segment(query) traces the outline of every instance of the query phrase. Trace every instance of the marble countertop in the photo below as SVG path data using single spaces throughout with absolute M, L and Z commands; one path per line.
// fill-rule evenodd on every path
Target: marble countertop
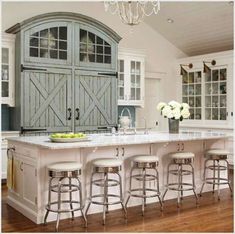
M 151 132 L 146 135 L 142 134 L 132 135 L 122 135 L 112 136 L 105 134 L 94 134 L 88 135 L 90 141 L 71 143 L 55 143 L 51 142 L 48 136 L 25 136 L 9 138 L 8 141 L 12 143 L 16 142 L 30 145 L 46 149 L 61 149 L 84 148 L 99 147 L 125 145 L 149 144 L 152 143 L 164 143 L 169 142 L 188 141 L 201 140 L 218 139 L 231 137 L 233 136 L 231 132 L 219 131 L 182 131 L 178 134 L 170 134 L 167 132 Z

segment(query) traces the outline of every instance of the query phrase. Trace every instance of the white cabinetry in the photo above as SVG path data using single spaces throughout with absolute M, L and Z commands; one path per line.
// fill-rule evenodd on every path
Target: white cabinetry
M 8 105 L 13 107 L 15 104 L 15 70 L 14 66 L 15 56 L 15 35 L 10 34 L 2 34 L 2 47 L 1 54 L 2 58 L 1 63 L 1 103 L 4 104 L 8 104 Z
M 190 113 L 191 115 L 189 120 L 184 120 L 181 126 L 195 126 L 215 128 L 219 127 L 222 128 L 232 128 L 233 116 L 233 51 L 222 52 L 186 58 L 178 60 L 177 70 L 179 75 L 180 64 L 186 64 L 193 63 L 193 69 L 186 69 L 188 73 L 185 73 L 177 79 L 178 85 L 178 101 L 188 103 L 190 107 Z M 207 62 L 206 65 L 210 68 L 203 71 L 203 62 Z M 216 61 L 216 65 L 212 66 L 211 63 L 212 59 Z
M 119 50 L 118 59 L 118 70 L 119 74 L 118 81 L 118 105 L 122 105 L 137 106 L 143 107 L 144 105 L 144 86 L 145 62 L 145 58 L 144 54 L 140 53 L 138 53 L 128 50 L 124 49 L 126 50 Z
M 1 160 L 2 166 L 1 177 L 2 179 L 6 179 L 7 175 L 7 148 L 8 146 L 6 138 L 13 137 L 17 137 L 19 136 L 19 132 L 11 131 L 7 131 L 9 132 L 4 132 L 0 133 L 2 134 L 1 151 Z

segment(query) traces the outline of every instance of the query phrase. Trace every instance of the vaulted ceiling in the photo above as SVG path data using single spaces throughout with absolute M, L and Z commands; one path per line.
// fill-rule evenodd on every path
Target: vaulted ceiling
M 160 1 L 161 5 L 159 13 L 145 18 L 144 21 L 155 30 L 162 34 L 165 38 L 185 53 L 190 56 L 221 51 L 233 49 L 233 5 L 228 2 L 216 2 L 212 1 L 204 2 L 168 2 Z M 170 24 L 166 21 L 171 18 L 174 22 Z

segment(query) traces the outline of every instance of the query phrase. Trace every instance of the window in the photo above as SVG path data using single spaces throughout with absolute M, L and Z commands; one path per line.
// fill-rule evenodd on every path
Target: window
M 104 40 L 98 36 L 88 31 L 81 29 L 80 32 L 80 61 L 83 62 L 103 63 L 104 64 L 111 64 L 111 46 Z
M 46 29 L 45 29 L 30 35 L 30 57 L 48 58 L 53 59 L 67 60 L 67 27 L 54 27 Z

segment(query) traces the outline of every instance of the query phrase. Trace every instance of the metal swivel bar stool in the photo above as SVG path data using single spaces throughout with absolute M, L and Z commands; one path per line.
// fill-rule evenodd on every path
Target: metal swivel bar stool
M 220 185 L 223 185 L 228 184 L 232 196 L 231 180 L 230 182 L 229 175 L 229 164 L 227 160 L 227 157 L 230 153 L 228 151 L 221 149 L 212 149 L 205 152 L 205 159 L 206 159 L 204 163 L 203 183 L 200 193 L 200 197 L 201 195 L 205 184 L 212 184 L 213 186 L 213 194 L 215 189 L 215 185 L 217 185 L 218 200 L 220 200 Z M 227 171 L 227 178 L 222 178 L 221 176 L 221 172 L 223 171 Z M 213 177 L 207 177 L 206 172 L 209 170 L 211 170 L 213 174 Z M 226 164 L 226 166 L 220 164 L 224 161 Z M 212 162 L 212 165 L 208 165 L 208 162 Z M 216 177 L 216 173 L 217 171 L 217 175 Z
M 103 205 L 103 224 L 105 225 L 106 218 L 106 214 L 108 211 L 108 206 L 110 205 L 121 204 L 124 211 L 125 217 L 126 219 L 126 210 L 124 205 L 123 204 L 122 183 L 122 179 L 120 174 L 119 173 L 121 169 L 122 161 L 118 159 L 112 158 L 101 158 L 103 159 L 98 159 L 93 161 L 92 163 L 93 167 L 93 172 L 91 176 L 90 185 L 90 192 L 89 203 L 86 210 L 85 214 L 87 215 L 87 213 L 91 204 Z M 93 194 L 93 185 L 100 186 L 98 187 L 103 187 L 103 194 Z M 118 194 L 109 193 L 108 188 L 114 186 L 118 186 L 119 188 L 120 193 Z M 103 178 L 101 179 L 94 179 L 94 175 L 98 175 L 96 174 L 103 174 Z M 117 175 L 118 179 L 108 178 L 109 174 L 116 175 Z M 97 200 L 101 197 L 102 201 Z M 111 197 L 113 201 L 109 201 L 111 200 Z
M 159 161 L 157 156 L 143 155 L 139 155 L 141 156 L 135 156 L 132 161 L 133 161 L 133 165 L 130 172 L 129 189 L 128 193 L 129 193 L 125 206 L 127 207 L 128 202 L 130 198 L 131 197 L 135 197 L 142 198 L 142 215 L 144 215 L 144 210 L 146 203 L 146 199 L 149 198 L 154 197 L 158 197 L 161 209 L 162 211 L 162 204 L 160 196 L 159 185 L 159 176 L 157 168 L 158 164 L 158 160 Z M 142 182 L 142 187 L 140 188 L 132 188 L 132 180 L 135 179 Z M 148 181 L 155 181 L 157 185 L 157 188 L 147 188 L 146 183 Z M 142 170 L 142 173 L 134 174 L 133 176 L 133 172 L 136 170 Z M 146 172 L 151 170 L 155 172 L 155 174 L 153 173 L 151 174 Z
M 72 218 L 74 220 L 74 212 L 80 210 L 83 218 L 85 222 L 85 226 L 87 226 L 87 221 L 82 209 L 84 208 L 82 201 L 82 187 L 81 182 L 78 177 L 81 175 L 81 171 L 82 165 L 76 162 L 60 162 L 48 166 L 48 173 L 50 178 L 49 183 L 48 199 L 48 203 L 46 206 L 46 213 L 44 219 L 44 224 L 46 224 L 47 217 L 50 211 L 57 213 L 56 231 L 58 231 L 60 216 L 61 213 L 71 212 Z M 79 191 L 79 201 L 72 198 L 72 193 Z M 62 193 L 69 193 L 69 199 L 63 201 L 61 198 Z M 51 195 L 52 191 L 53 192 L 57 193 L 57 200 L 52 202 Z M 70 208 L 65 209 L 60 206 L 64 203 L 68 204 Z M 76 180 L 79 183 L 75 183 Z M 71 182 L 74 181 L 74 183 Z
M 183 191 L 188 191 L 193 190 L 196 200 L 196 204 L 198 204 L 198 197 L 196 193 L 194 170 L 193 162 L 194 160 L 194 154 L 190 152 L 176 152 L 174 153 L 170 153 L 169 156 L 170 156 L 172 160 L 170 164 L 168 165 L 167 174 L 167 182 L 166 189 L 162 198 L 162 201 L 164 201 L 164 198 L 168 190 L 171 190 L 178 191 L 177 205 L 179 208 L 180 202 L 183 198 Z M 187 183 L 183 182 L 183 176 L 185 176 L 186 175 L 192 175 L 192 183 Z M 174 183 L 169 183 L 169 179 L 170 175 L 174 175 L 178 177 L 178 181 Z M 175 169 L 171 169 L 169 168 L 173 166 L 174 166 L 178 167 Z M 189 167 L 190 169 L 186 168 Z

